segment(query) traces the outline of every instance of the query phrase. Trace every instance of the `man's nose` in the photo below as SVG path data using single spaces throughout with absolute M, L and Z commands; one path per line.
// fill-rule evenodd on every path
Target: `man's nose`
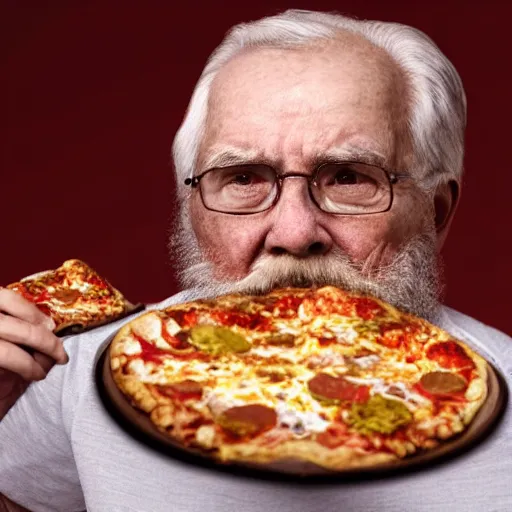
M 307 181 L 300 178 L 288 178 L 283 183 L 280 198 L 273 210 L 273 222 L 265 240 L 265 250 L 273 255 L 289 254 L 298 257 L 305 257 L 325 254 L 331 249 L 333 242 L 329 233 L 319 222 L 322 213 L 311 200 L 308 191 Z

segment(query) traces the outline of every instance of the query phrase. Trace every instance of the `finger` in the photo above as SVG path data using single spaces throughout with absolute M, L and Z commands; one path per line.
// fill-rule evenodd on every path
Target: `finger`
M 57 361 L 62 364 L 66 363 L 68 359 L 63 347 L 62 341 L 50 331 L 41 324 L 35 325 L 11 316 L 0 313 L 0 338 L 13 343 L 22 344 L 52 357 Z
M 55 323 L 51 318 L 43 313 L 32 303 L 15 291 L 0 287 L 0 311 L 21 319 L 33 324 L 42 324 L 46 326 L 52 331 L 55 327 Z
M 21 376 L 28 381 L 41 380 L 46 377 L 46 373 L 38 362 L 23 349 L 5 340 L 0 339 L 0 366 L 2 369 L 11 371 Z
M 32 355 L 32 356 L 35 360 L 42 368 L 47 374 L 55 364 L 55 360 L 49 356 L 45 354 L 36 351 Z
M 17 400 L 24 392 L 29 384 L 29 383 L 19 375 L 9 371 L 0 369 L 0 422 Z

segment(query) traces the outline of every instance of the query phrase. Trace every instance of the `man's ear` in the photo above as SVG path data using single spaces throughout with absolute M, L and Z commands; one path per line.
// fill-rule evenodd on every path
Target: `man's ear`
M 434 196 L 435 223 L 437 235 L 437 245 L 439 251 L 442 248 L 449 230 L 460 196 L 460 186 L 458 182 L 454 180 L 451 180 L 438 186 Z

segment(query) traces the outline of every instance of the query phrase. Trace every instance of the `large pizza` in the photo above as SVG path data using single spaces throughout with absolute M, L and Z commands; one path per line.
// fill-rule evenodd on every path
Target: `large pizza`
M 210 300 L 200 300 L 146 313 L 127 324 L 117 334 L 110 345 L 109 362 L 114 382 L 130 403 L 150 420 L 153 427 L 185 450 L 193 450 L 220 462 L 270 466 L 285 462 L 305 463 L 334 471 L 385 464 L 431 450 L 465 430 L 487 397 L 487 363 L 469 347 L 430 323 L 400 311 L 380 300 L 330 287 L 317 289 L 281 289 L 264 296 L 229 295 Z

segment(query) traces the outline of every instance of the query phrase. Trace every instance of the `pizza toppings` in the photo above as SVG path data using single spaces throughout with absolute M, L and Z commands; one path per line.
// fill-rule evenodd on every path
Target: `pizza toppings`
M 235 352 L 239 353 L 248 351 L 251 347 L 250 343 L 242 336 L 227 328 L 208 325 L 199 325 L 194 327 L 190 331 L 189 342 L 196 347 L 203 351 L 213 355 L 218 355 Z
M 438 343 L 433 345 L 428 348 L 426 355 L 429 359 L 437 361 L 439 365 L 445 368 L 470 369 L 474 368 L 474 363 L 462 346 L 454 341 L 445 341 L 447 342 Z
M 83 294 L 79 290 L 70 288 L 64 289 L 58 289 L 53 292 L 53 297 L 61 302 L 65 304 L 72 304 Z
M 361 318 L 365 320 L 371 320 L 376 316 L 381 314 L 385 311 L 380 304 L 372 298 L 366 297 L 358 298 L 355 303 L 356 307 L 356 314 Z
M 283 403 L 278 403 L 276 407 L 278 415 L 278 421 L 280 425 L 288 427 L 296 437 L 302 437 L 317 432 L 323 432 L 329 426 L 330 422 L 321 417 L 318 413 L 308 411 L 304 412 L 298 411 Z
M 225 429 L 239 437 L 251 436 L 260 433 L 273 427 L 277 424 L 277 414 L 274 409 L 264 405 L 258 404 L 248 404 L 250 405 L 236 406 L 226 410 L 220 416 L 216 418 L 216 422 Z
M 166 386 L 159 386 L 159 390 L 168 396 L 174 396 L 179 398 L 183 400 L 192 398 L 196 399 L 200 399 L 202 395 L 203 391 L 203 385 L 196 381 L 191 379 L 187 379 L 180 382 L 173 383 Z
M 376 354 L 371 354 L 373 355 L 367 355 L 359 357 L 355 357 L 351 359 L 351 361 L 360 367 L 365 369 L 371 367 L 380 361 L 381 357 L 380 356 Z
M 362 402 L 368 399 L 369 395 L 369 387 L 354 384 L 341 377 L 337 377 L 324 373 L 320 373 L 308 381 L 308 388 L 312 396 L 320 400 L 329 401 L 335 403 L 346 400 L 357 402 Z
M 486 396 L 485 363 L 469 348 L 434 326 L 393 309 L 377 300 L 327 287 L 317 290 L 277 290 L 267 296 L 247 297 L 236 295 L 175 306 L 140 317 L 124 327 L 111 346 L 111 366 L 115 382 L 138 408 L 148 413 L 153 425 L 185 447 L 195 446 L 211 457 L 226 461 L 269 461 L 298 458 L 332 469 L 369 464 L 367 460 L 390 461 L 432 448 L 463 430 L 473 418 Z
M 467 388 L 467 383 L 464 378 L 459 375 L 449 372 L 434 371 L 423 375 L 420 380 L 420 383 L 424 390 L 434 395 L 443 395 L 455 393 L 463 391 Z
M 380 395 L 374 395 L 365 403 L 354 403 L 348 415 L 347 422 L 357 430 L 364 434 L 369 435 L 373 432 L 386 434 L 390 434 L 394 432 L 399 428 L 410 423 L 412 419 L 412 415 L 408 408 L 401 402 L 384 398 Z
M 75 333 L 116 320 L 140 308 L 128 302 L 118 290 L 113 287 L 86 264 L 80 260 L 72 259 L 64 262 L 59 268 L 39 273 L 25 278 L 18 282 L 10 284 L 6 288 L 13 290 L 32 302 L 44 313 L 52 318 L 55 324 L 54 332 L 62 335 L 66 333 Z
M 295 346 L 295 337 L 293 334 L 285 333 L 282 334 L 274 334 L 270 336 L 270 337 L 266 339 L 266 343 L 270 345 L 287 346 Z

